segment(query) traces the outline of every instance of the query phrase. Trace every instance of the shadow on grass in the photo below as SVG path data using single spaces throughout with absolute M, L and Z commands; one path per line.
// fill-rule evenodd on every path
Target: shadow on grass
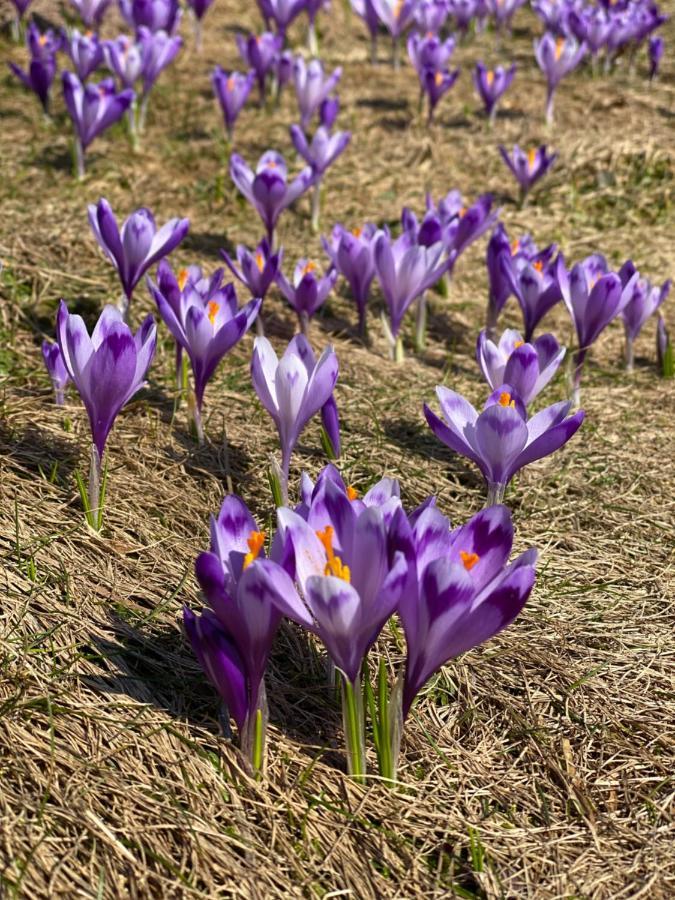
M 66 437 L 57 436 L 32 424 L 21 431 L 13 429 L 7 422 L 0 422 L 0 453 L 9 468 L 28 477 L 45 477 L 55 472 L 54 481 L 62 482 L 69 479 L 78 464 L 80 453 L 78 445 Z
M 233 248 L 231 242 L 226 239 L 223 233 L 197 232 L 190 230 L 184 239 L 181 246 L 181 250 L 193 252 L 202 255 L 218 260 L 219 264 L 225 265 L 220 254 L 220 249 L 226 249 L 231 256 Z M 228 269 L 225 270 L 230 274 Z M 229 280 L 226 276 L 226 281 Z

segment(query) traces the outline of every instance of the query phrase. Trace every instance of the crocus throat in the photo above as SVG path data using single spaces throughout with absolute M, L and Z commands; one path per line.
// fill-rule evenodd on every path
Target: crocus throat
M 395 0 L 393 8 L 393 14 L 395 19 L 399 18 L 402 10 L 403 4 L 403 0 Z
M 218 312 L 220 308 L 220 304 L 214 301 L 209 301 L 208 306 L 208 317 L 211 324 L 215 326 L 215 319 Z
M 235 82 L 234 78 L 230 75 L 227 79 L 226 84 L 226 89 L 231 92 L 234 88 Z
M 555 58 L 557 62 L 559 60 L 563 52 L 565 45 L 565 38 L 559 38 L 556 40 L 555 51 Z
M 303 276 L 313 272 L 317 268 L 316 263 L 312 261 L 308 261 L 303 268 L 302 271 Z
M 334 550 L 332 545 L 334 530 L 332 526 L 328 525 L 323 531 L 317 531 L 316 534 L 324 548 L 327 560 L 325 565 L 324 572 L 324 576 L 333 576 L 341 579 L 348 583 L 351 581 L 351 575 L 349 567 L 343 564 L 341 559 L 335 555 Z
M 524 341 L 520 340 L 514 343 L 514 350 L 524 345 Z
M 537 272 L 541 273 L 543 270 L 543 261 L 541 260 L 537 260 L 533 262 L 533 267 Z
M 492 85 L 494 81 L 494 73 L 492 70 L 488 70 L 486 74 L 486 81 L 488 86 L 492 86 Z
M 519 251 L 520 247 L 520 241 L 519 239 L 515 239 L 511 244 L 511 254 L 514 255 Z
M 531 148 L 528 152 L 528 166 L 530 170 L 534 167 L 537 159 L 537 152 L 536 148 Z
M 40 35 L 38 39 L 38 42 L 39 46 L 44 47 L 47 43 L 47 36 L 45 35 Z
M 443 76 L 442 72 L 439 71 L 435 73 L 435 82 L 436 86 L 440 86 L 442 84 L 443 80 Z
M 463 564 L 466 570 L 469 571 L 478 563 L 480 558 L 479 555 L 474 552 L 460 551 L 460 557 Z
M 362 228 L 358 227 L 352 229 L 352 235 L 357 238 L 360 238 L 362 234 Z
M 261 252 L 257 252 L 255 256 L 255 260 L 259 271 L 262 272 L 264 268 L 265 260 L 263 255 Z
M 246 569 L 253 562 L 257 559 L 264 545 L 267 533 L 258 531 L 252 531 L 247 540 L 247 544 L 249 548 L 249 552 L 244 556 L 243 569 Z
M 178 271 L 177 282 L 178 286 L 181 292 L 184 290 L 189 276 L 189 272 L 187 268 L 183 268 Z
M 499 399 L 498 401 L 500 406 L 504 407 L 508 407 L 515 408 L 515 401 L 508 392 L 505 391 L 500 393 Z
M 346 492 L 349 500 L 352 501 L 358 498 L 358 493 L 355 488 L 351 486 L 347 486 Z

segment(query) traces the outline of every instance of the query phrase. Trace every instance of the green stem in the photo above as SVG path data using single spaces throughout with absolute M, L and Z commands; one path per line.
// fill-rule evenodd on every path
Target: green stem
M 392 763 L 392 753 L 390 733 L 389 703 L 386 662 L 381 658 L 378 674 L 378 693 L 379 721 L 378 725 L 380 749 L 379 762 L 380 774 L 389 781 L 394 780 L 394 775 Z
M 364 783 L 365 765 L 364 730 L 362 696 L 359 678 L 352 684 L 343 674 L 342 681 L 342 695 L 343 719 L 347 756 L 348 772 L 360 783 Z

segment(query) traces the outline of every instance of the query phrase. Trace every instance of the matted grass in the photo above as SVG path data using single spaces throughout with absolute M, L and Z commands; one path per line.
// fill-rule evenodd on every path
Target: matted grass
M 106 526 L 100 538 L 87 532 L 74 486 L 73 469 L 86 467 L 88 423 L 73 392 L 65 412 L 54 407 L 39 352 L 61 296 L 90 320 L 120 289 L 88 230 L 85 205 L 105 195 L 119 215 L 148 204 L 159 218 L 189 215 L 192 231 L 173 261 L 216 267 L 219 247 L 258 239 L 259 223 L 232 188 L 208 77 L 213 64 L 235 65 L 234 24 L 258 28 L 257 15 L 220 0 L 207 16 L 203 57 L 188 47 L 156 87 L 142 150 L 132 155 L 121 128 L 94 143 L 84 183 L 71 180 L 67 124 L 58 98 L 56 126 L 45 126 L 34 102 L 7 73 L 0 77 L 1 226 L 0 447 L 0 886 L 6 897 L 397 897 L 667 898 L 675 892 L 673 800 L 675 389 L 656 376 L 651 322 L 638 343 L 635 375 L 622 373 L 620 326 L 609 328 L 586 371 L 582 399 L 588 417 L 581 431 L 558 455 L 528 467 L 508 495 L 517 527 L 517 549 L 536 544 L 541 554 L 537 584 L 524 613 L 506 633 L 447 667 L 420 697 L 405 731 L 399 789 L 353 785 L 343 772 L 339 709 L 324 687 L 321 656 L 293 626 L 282 627 L 269 672 L 270 750 L 267 776 L 255 782 L 244 773 L 233 745 L 221 736 L 219 707 L 180 630 L 180 604 L 200 605 L 192 561 L 208 541 L 208 520 L 231 483 L 264 522 L 272 517 L 265 472 L 276 438 L 249 385 L 250 337 L 224 362 L 206 393 L 208 445 L 199 450 L 187 433 L 184 407 L 175 412 L 171 345 L 164 326 L 149 385 L 118 419 L 109 441 L 110 478 Z M 628 256 L 655 280 L 673 274 L 675 89 L 672 68 L 653 86 L 621 69 L 608 78 L 575 73 L 560 88 L 553 131 L 542 127 L 544 88 L 531 53 L 532 14 L 517 13 L 517 35 L 497 54 L 490 34 L 456 51 L 464 71 L 429 132 L 416 119 L 417 80 L 407 64 L 396 74 L 387 65 L 369 66 L 364 30 L 336 1 L 323 24 L 322 55 L 328 66 L 344 64 L 341 123 L 355 131 L 352 145 L 327 177 L 323 225 L 395 221 L 404 202 L 421 211 L 424 191 L 494 192 L 509 232 L 531 231 L 540 245 L 555 239 L 572 260 L 597 249 L 619 264 Z M 374 297 L 370 351 L 354 338 L 355 314 L 345 296 L 334 297 L 313 327 L 313 345 L 335 344 L 341 365 L 338 399 L 343 419 L 343 472 L 360 491 L 384 474 L 400 477 L 407 507 L 433 492 L 456 524 L 480 509 L 483 493 L 478 473 L 438 443 L 424 425 L 420 406 L 442 381 L 481 403 L 486 393 L 472 355 L 487 296 L 483 241 L 460 261 L 449 299 L 433 298 L 428 351 L 398 367 L 387 360 Z M 519 211 L 496 144 L 552 143 L 561 157 L 529 205 Z M 296 117 L 289 92 L 269 118 L 251 105 L 238 122 L 235 146 L 252 163 L 269 145 L 291 155 L 287 127 Z M 477 113 L 468 69 L 480 58 L 518 61 L 519 73 L 492 132 Z M 320 253 L 305 198 L 282 221 L 280 235 L 289 260 Z M 268 330 L 278 347 L 294 333 L 291 313 L 276 294 L 265 305 Z M 304 435 L 292 472 L 322 466 L 316 424 Z M 397 666 L 404 650 L 388 630 L 380 647 Z M 560 308 L 544 324 L 567 340 L 570 326 Z M 131 313 L 136 322 L 152 305 L 140 288 Z M 545 394 L 549 403 L 565 395 L 562 377 Z M 23 62 L 25 54 L 2 39 L 2 54 Z M 512 300 L 504 322 L 518 324 Z M 665 315 L 675 332 L 671 302 Z

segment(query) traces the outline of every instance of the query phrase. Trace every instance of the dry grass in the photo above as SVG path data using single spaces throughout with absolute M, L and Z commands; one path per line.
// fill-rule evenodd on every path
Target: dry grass
M 90 316 L 119 290 L 86 225 L 85 205 L 105 195 L 119 212 L 147 203 L 159 216 L 189 215 L 193 231 L 175 259 L 215 267 L 219 246 L 258 237 L 258 223 L 231 189 L 208 80 L 212 63 L 234 64 L 233 23 L 257 21 L 223 0 L 209 14 L 203 59 L 188 49 L 156 90 L 144 148 L 132 156 L 120 132 L 95 143 L 84 183 L 70 180 L 66 124 L 44 126 L 34 104 L 5 73 L 0 84 L 2 306 L 0 362 L 0 559 L 0 895 L 10 897 L 347 897 L 668 898 L 675 893 L 673 846 L 673 664 L 674 390 L 654 373 L 651 327 L 638 343 L 638 369 L 630 380 L 620 371 L 621 329 L 610 328 L 587 373 L 583 401 L 589 415 L 581 433 L 557 457 L 531 466 L 511 493 L 519 547 L 535 544 L 542 552 L 537 587 L 523 615 L 508 632 L 447 668 L 419 701 L 405 734 L 400 789 L 354 786 L 342 775 L 338 709 L 325 694 L 315 653 L 292 627 L 282 629 L 270 671 L 271 747 L 268 776 L 256 782 L 243 773 L 234 747 L 220 736 L 217 699 L 193 659 L 178 625 L 181 603 L 199 604 L 191 562 L 207 542 L 207 515 L 219 507 L 228 477 L 263 520 L 272 514 L 263 471 L 275 441 L 266 417 L 252 397 L 247 370 L 250 339 L 226 361 L 207 392 L 209 446 L 199 451 L 186 434 L 183 409 L 174 416 L 170 345 L 165 332 L 148 388 L 118 419 L 109 444 L 111 472 L 107 527 L 100 538 L 86 532 L 72 474 L 85 463 L 88 428 L 74 396 L 65 414 L 54 408 L 39 356 L 39 339 L 50 333 L 59 296 Z M 476 113 L 468 69 L 476 57 L 496 57 L 489 34 L 458 52 L 465 71 L 430 133 L 415 120 L 417 86 L 410 69 L 370 68 L 361 27 L 335 1 L 322 51 L 329 65 L 344 63 L 343 120 L 354 126 L 354 144 L 327 178 L 326 231 L 334 221 L 395 220 L 404 202 L 420 208 L 424 190 L 495 191 L 509 231 L 530 230 L 541 244 L 555 238 L 572 258 L 599 248 L 616 263 L 629 255 L 655 279 L 673 273 L 673 72 L 653 87 L 623 71 L 593 81 L 583 72 L 563 82 L 552 134 L 542 127 L 543 89 L 524 30 L 499 56 L 514 55 L 521 67 L 504 114 L 490 134 Z M 456 522 L 481 506 L 482 488 L 475 473 L 437 443 L 423 425 L 421 404 L 442 380 L 479 401 L 485 393 L 471 355 L 487 292 L 481 245 L 461 260 L 449 301 L 435 300 L 429 351 L 397 368 L 387 361 L 374 317 L 372 352 L 357 345 L 349 301 L 338 297 L 314 328 L 315 345 L 334 341 L 342 364 L 339 397 L 344 419 L 344 470 L 360 489 L 384 473 L 401 477 L 409 506 L 433 491 Z M 547 139 L 560 151 L 560 161 L 529 207 L 517 211 L 495 143 Z M 251 161 L 270 144 L 289 152 L 290 96 L 270 119 L 249 108 L 238 125 L 237 146 Z M 281 225 L 289 260 L 320 248 L 309 232 L 306 200 Z M 292 334 L 293 320 L 278 298 L 271 298 L 267 320 L 278 343 Z M 309 428 L 295 469 L 320 467 L 316 426 Z M 558 310 L 550 327 L 566 337 L 568 325 Z M 401 653 L 392 637 L 382 643 L 394 664 Z M 151 307 L 140 291 L 133 316 Z M 553 400 L 565 390 L 561 380 L 549 390 Z M 519 13 L 516 23 L 533 26 L 529 13 Z M 3 54 L 23 55 L 3 41 Z

